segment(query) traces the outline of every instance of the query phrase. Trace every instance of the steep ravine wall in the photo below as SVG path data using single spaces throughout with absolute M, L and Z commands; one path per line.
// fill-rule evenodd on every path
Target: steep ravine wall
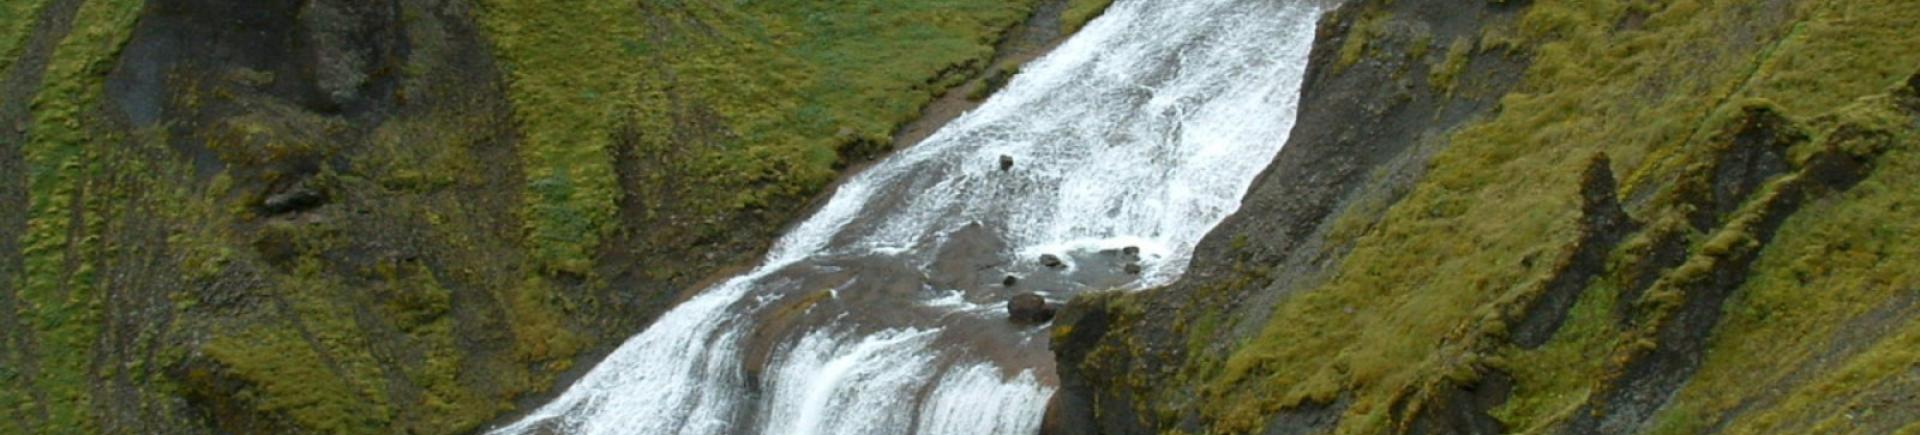
M 1071 302 L 1055 323 L 1053 344 L 1064 386 L 1049 410 L 1047 433 L 1505 433 L 1887 432 L 1919 429 L 1920 356 L 1912 350 L 1920 331 L 1920 254 L 1920 223 L 1906 217 L 1920 194 L 1911 190 L 1920 160 L 1920 40 L 1902 30 L 1920 7 L 1898 1 L 1491 1 L 1353 0 L 1323 19 L 1293 137 L 1235 214 L 1204 241 L 1186 278 L 1164 289 L 1084 296 Z

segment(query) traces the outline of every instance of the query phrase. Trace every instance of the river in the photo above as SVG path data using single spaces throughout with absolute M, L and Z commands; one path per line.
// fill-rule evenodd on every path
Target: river
M 1005 305 L 1015 294 L 1039 294 L 1056 306 L 1082 291 L 1134 291 L 1170 283 L 1183 273 L 1198 240 L 1238 207 L 1242 194 L 1288 140 L 1318 16 L 1319 6 L 1287 0 L 1118 0 L 1106 13 L 1046 56 L 1029 63 L 1002 91 L 921 143 L 888 157 L 844 182 L 821 209 L 783 235 L 756 269 L 700 291 L 612 353 L 555 400 L 496 433 L 671 434 L 1035 434 L 1056 383 L 1045 325 L 1010 322 Z M 1061 260 L 1052 268 L 1037 260 L 1045 254 Z

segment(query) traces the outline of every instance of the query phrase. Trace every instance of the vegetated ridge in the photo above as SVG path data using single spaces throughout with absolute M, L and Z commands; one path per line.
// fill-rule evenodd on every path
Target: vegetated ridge
M 1055 323 L 1053 344 L 1065 385 L 1049 412 L 1048 433 L 1884 433 L 1920 430 L 1920 347 L 1919 221 L 1911 217 L 1920 195 L 1920 38 L 1908 30 L 1920 7 L 1900 1 L 1484 1 L 1356 0 L 1323 18 L 1293 138 L 1233 217 L 1203 241 L 1188 277 L 1168 288 L 1077 298 Z

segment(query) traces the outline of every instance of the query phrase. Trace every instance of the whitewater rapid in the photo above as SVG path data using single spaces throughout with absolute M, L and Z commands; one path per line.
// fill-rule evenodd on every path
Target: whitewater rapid
M 1003 305 L 1012 294 L 1034 292 L 1058 304 L 1078 292 L 1154 287 L 1178 279 L 1201 237 L 1237 208 L 1247 187 L 1287 141 L 1319 11 L 1313 4 L 1283 0 L 1118 0 L 1100 17 L 1048 55 L 1029 64 L 1001 92 L 921 143 L 879 162 L 842 185 L 823 208 L 781 237 L 758 268 L 704 290 L 622 345 L 551 403 L 495 433 L 675 434 L 1035 434 L 1055 384 L 1044 326 L 1010 324 Z M 1058 255 L 1067 264 L 1057 269 L 1033 264 L 1040 254 Z M 1018 276 L 1023 284 L 1004 286 L 1000 276 Z M 1124 263 L 1140 267 L 1136 274 L 1118 272 Z M 1002 155 L 1016 163 L 1003 171 Z

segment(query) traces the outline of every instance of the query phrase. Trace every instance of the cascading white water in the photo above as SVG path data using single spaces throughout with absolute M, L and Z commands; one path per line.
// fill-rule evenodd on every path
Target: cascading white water
M 1246 188 L 1287 140 L 1319 10 L 1314 4 L 1284 0 L 1118 0 L 1107 12 L 1049 55 L 1028 65 L 1004 90 L 919 145 L 892 156 L 845 183 L 822 209 L 784 236 L 757 270 L 716 285 L 660 317 L 646 332 L 632 338 L 551 403 L 497 433 L 523 433 L 543 429 L 567 433 L 700 434 L 991 434 L 1036 432 L 1053 382 L 1042 328 L 1006 326 L 1005 291 L 925 278 L 965 227 L 990 231 L 996 257 L 1017 263 L 1044 253 L 1061 255 L 1070 271 L 1094 268 L 1073 262 L 1091 252 L 1137 246 L 1141 274 L 1118 286 L 1062 279 L 1040 292 L 1056 299 L 1090 287 L 1141 288 L 1169 283 L 1183 273 L 1196 242 L 1236 208 Z M 919 278 L 904 286 L 890 286 L 900 274 L 875 278 L 872 271 L 893 266 Z M 995 264 L 1007 273 L 1049 273 L 1031 266 Z M 1011 171 L 998 167 L 1003 154 L 1017 162 Z M 751 343 L 773 342 L 757 353 Z

